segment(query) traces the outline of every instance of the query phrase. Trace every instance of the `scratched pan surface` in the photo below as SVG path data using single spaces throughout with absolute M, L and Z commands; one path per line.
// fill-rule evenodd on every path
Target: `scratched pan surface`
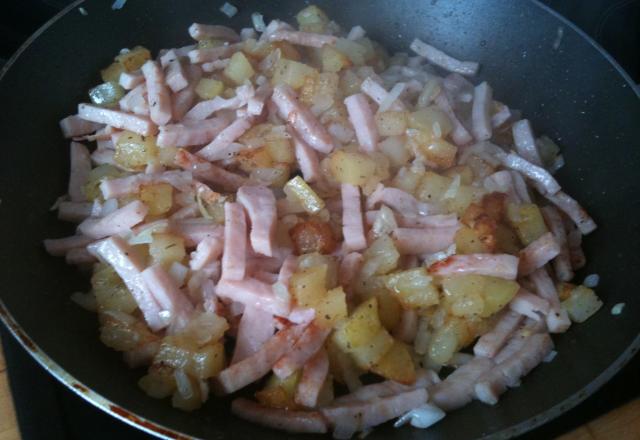
M 570 25 L 540 5 L 527 1 L 371 1 L 317 1 L 328 13 L 346 28 L 360 23 L 377 39 L 393 50 L 404 50 L 416 35 L 461 58 L 481 61 L 481 77 L 494 84 L 496 98 L 524 111 L 539 132 L 548 134 L 563 146 L 567 164 L 558 177 L 570 194 L 575 195 L 595 217 L 601 227 L 585 241 L 589 263 L 583 274 L 597 271 L 603 279 L 598 290 L 606 305 L 595 317 L 556 338 L 558 357 L 529 374 L 520 388 L 508 392 L 494 408 L 476 402 L 452 414 L 430 431 L 381 427 L 368 438 L 453 438 L 506 437 L 529 430 L 572 407 L 608 380 L 638 350 L 640 329 L 640 297 L 635 290 L 640 283 L 640 262 L 635 224 L 640 213 L 637 171 L 640 161 L 640 103 L 628 80 L 603 52 Z M 112 11 L 108 0 L 86 2 L 87 17 L 72 8 L 48 24 L 11 62 L 0 83 L 0 102 L 4 108 L 0 117 L 0 224 L 2 228 L 0 310 L 2 317 L 19 339 L 46 368 L 90 402 L 150 432 L 169 437 L 191 436 L 207 438 L 287 438 L 283 434 L 243 422 L 229 414 L 228 401 L 213 398 L 200 410 L 189 414 L 171 409 L 168 402 L 149 399 L 135 385 L 142 372 L 127 370 L 119 355 L 98 343 L 96 317 L 69 302 L 70 293 L 87 288 L 86 280 L 60 259 L 49 258 L 42 250 L 41 239 L 72 233 L 71 228 L 56 221 L 48 207 L 65 191 L 68 169 L 67 143 L 61 138 L 56 121 L 73 112 L 77 103 L 86 100 L 86 90 L 99 81 L 98 73 L 121 48 L 141 44 L 155 50 L 189 43 L 186 27 L 194 21 L 248 26 L 250 13 L 259 10 L 268 18 L 291 18 L 304 4 L 294 0 L 239 2 L 240 13 L 229 21 L 218 12 L 219 1 L 132 0 L 121 11 Z M 619 301 L 627 303 L 622 315 L 614 318 L 608 310 Z M 558 48 L 553 49 L 559 26 L 565 32 Z

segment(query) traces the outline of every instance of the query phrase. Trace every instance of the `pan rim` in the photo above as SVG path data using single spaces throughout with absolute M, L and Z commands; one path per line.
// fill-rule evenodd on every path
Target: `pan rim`
M 36 344 L 27 335 L 0 298 L 0 319 L 12 335 L 27 352 L 49 373 L 70 390 L 91 404 L 126 424 L 162 439 L 177 439 L 198 438 L 180 432 L 123 408 L 101 394 L 94 391 L 87 385 L 79 381 L 56 362 Z M 627 364 L 640 349 L 640 333 L 610 366 L 584 387 L 555 405 L 515 425 L 482 437 L 482 439 L 501 439 L 515 437 L 553 420 L 582 402 L 605 384 Z M 537 0 L 528 0 L 533 4 L 556 19 L 563 25 L 573 30 L 588 43 L 615 68 L 616 72 L 621 76 L 638 98 L 640 98 L 640 88 L 631 78 L 624 68 L 599 44 L 573 23 L 554 10 Z M 76 0 L 51 18 L 38 29 L 21 45 L 0 70 L 0 83 L 10 68 L 25 50 L 43 33 L 61 18 L 86 1 Z

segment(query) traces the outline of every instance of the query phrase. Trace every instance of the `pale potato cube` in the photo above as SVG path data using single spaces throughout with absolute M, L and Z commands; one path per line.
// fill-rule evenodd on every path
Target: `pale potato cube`
M 416 379 L 416 372 L 408 346 L 400 341 L 395 340 L 392 346 L 384 356 L 371 367 L 371 371 L 387 379 L 409 385 L 414 383 Z
M 395 296 L 389 291 L 383 288 L 376 291 L 375 296 L 378 301 L 378 312 L 381 323 L 384 328 L 390 332 L 394 330 L 401 319 L 402 311 L 402 306 Z
M 462 275 L 443 278 L 442 283 L 445 302 L 448 306 L 452 314 L 456 316 L 470 318 L 476 316 L 484 318 L 493 315 L 507 305 L 520 289 L 517 282 L 494 277 L 478 275 Z
M 371 339 L 378 334 L 378 332 L 383 330 L 378 313 L 378 299 L 374 297 L 362 303 L 353 311 L 351 315 L 333 334 L 333 339 L 340 348 L 346 352 L 351 352 L 353 348 L 367 345 Z
M 325 207 L 325 202 L 300 176 L 296 176 L 285 185 L 283 189 L 287 197 L 300 203 L 306 212 L 313 214 L 317 213 Z
M 345 68 L 349 68 L 352 64 L 351 60 L 343 53 L 338 50 L 332 46 L 326 45 L 321 48 L 321 63 L 323 72 L 339 72 Z
M 186 255 L 184 240 L 180 237 L 172 234 L 164 233 L 162 234 L 153 234 L 153 241 L 149 245 L 149 253 L 153 264 L 162 264 L 166 269 L 174 262 L 182 263 Z
M 148 214 L 150 216 L 158 216 L 166 213 L 171 210 L 173 201 L 173 187 L 167 183 L 159 183 L 155 184 L 147 185 L 142 186 L 139 195 L 139 199 L 149 207 Z
M 404 111 L 386 111 L 377 113 L 375 116 L 376 125 L 380 136 L 399 136 L 404 134 L 407 128 L 408 118 L 409 113 Z
M 428 275 L 424 267 L 421 267 L 413 269 L 394 273 L 384 277 L 385 286 L 389 289 L 405 308 L 423 309 L 439 303 L 439 296 L 438 289 L 432 284 L 432 277 Z
M 96 199 L 103 200 L 102 193 L 99 187 L 102 181 L 123 176 L 124 172 L 115 166 L 108 164 L 103 164 L 92 169 L 89 173 L 87 181 L 83 188 L 83 192 L 88 200 L 92 201 Z
M 232 55 L 229 63 L 223 72 L 225 76 L 235 83 L 236 85 L 240 85 L 253 76 L 255 72 L 250 62 L 242 52 L 237 52 Z
M 446 206 L 449 212 L 455 213 L 461 216 L 477 196 L 475 195 L 480 191 L 476 188 L 469 185 L 461 185 L 457 190 L 455 196 L 451 198 L 446 199 Z
M 352 185 L 363 186 L 371 177 L 375 175 L 376 169 L 376 162 L 366 155 L 358 152 L 349 152 L 342 150 L 336 150 L 329 155 L 329 170 L 335 180 L 340 183 L 347 183 Z
M 417 189 L 416 196 L 422 201 L 430 203 L 439 203 L 447 190 L 451 186 L 452 179 L 448 177 L 442 176 L 431 171 L 427 171 L 421 181 Z
M 326 284 L 328 266 L 325 264 L 320 264 L 315 266 L 296 271 L 291 277 L 289 283 L 290 291 L 298 306 L 303 307 L 313 307 L 322 301 L 325 296 L 327 291 Z
M 582 285 L 579 285 L 572 290 L 568 298 L 562 302 L 562 307 L 568 312 L 569 316 L 573 322 L 581 323 L 587 320 L 599 310 L 603 305 L 602 301 L 598 298 L 593 290 Z
M 327 292 L 314 307 L 316 311 L 316 317 L 315 322 L 320 326 L 327 328 L 333 328 L 345 319 L 347 318 L 347 312 L 346 295 L 341 285 Z
M 109 82 L 118 83 L 120 76 L 125 70 L 122 64 L 118 62 L 114 62 L 100 72 L 102 80 L 105 82 Z
M 148 373 L 138 381 L 138 385 L 148 396 L 158 399 L 162 399 L 172 395 L 176 388 L 176 384 L 173 372 L 174 371 L 171 367 L 159 364 L 154 364 L 149 369 Z
M 443 173 L 447 177 L 455 178 L 456 176 L 460 176 L 460 183 L 463 185 L 471 185 L 473 182 L 473 172 L 469 166 L 465 165 L 458 165 L 450 168 Z
M 111 266 L 103 263 L 99 263 L 94 266 L 94 270 L 91 279 L 92 290 L 96 299 L 98 310 L 115 310 L 126 313 L 131 313 L 137 308 L 137 304 L 127 287 L 119 276 Z
M 290 140 L 286 138 L 281 138 L 277 139 L 273 139 L 265 141 L 265 147 L 273 162 L 277 163 L 294 164 L 296 161 L 293 145 L 292 147 Z
M 391 136 L 378 143 L 378 149 L 389 159 L 391 167 L 402 167 L 408 164 L 411 159 L 411 153 L 405 146 L 406 141 L 404 136 Z
M 455 235 L 456 253 L 461 254 L 490 253 L 491 249 L 482 241 L 479 233 L 475 230 L 465 225 L 462 225 Z
M 219 95 L 223 92 L 225 86 L 223 82 L 212 78 L 201 78 L 196 86 L 195 91 L 198 96 L 202 99 L 212 99 Z
M 434 365 L 443 365 L 447 363 L 455 353 L 467 343 L 469 338 L 469 333 L 465 324 L 462 320 L 455 318 L 449 318 L 443 326 L 435 331 L 429 345 L 427 356 L 430 362 Z
M 288 59 L 282 58 L 276 63 L 272 80 L 272 85 L 286 84 L 295 89 L 300 89 L 305 83 L 306 78 L 309 77 L 315 78 L 318 74 L 317 70 L 311 67 L 306 64 Z
M 392 239 L 387 235 L 382 235 L 373 242 L 369 248 L 367 248 L 363 254 L 364 262 L 361 272 L 362 277 L 367 278 L 373 275 L 381 275 L 386 274 L 397 268 L 400 255 Z
M 526 246 L 549 231 L 545 223 L 539 208 L 536 204 L 524 204 L 518 205 L 509 203 L 507 207 L 507 217 L 509 222 L 516 232 L 522 243 Z
M 158 148 L 153 137 L 144 138 L 138 134 L 132 132 L 125 131 L 120 136 L 115 147 L 115 151 L 114 158 L 115 162 L 125 168 L 133 170 L 141 170 L 156 159 Z
M 246 149 L 239 151 L 235 158 L 240 169 L 246 173 L 250 173 L 255 170 L 261 168 L 269 168 L 273 166 L 273 160 L 266 147 L 258 147 L 260 148 Z
M 437 107 L 432 106 L 426 107 L 409 114 L 408 119 L 408 127 L 421 130 L 427 133 L 430 137 L 443 139 L 449 135 L 453 127 L 449 117 L 441 110 Z
M 359 346 L 352 347 L 350 352 L 355 361 L 356 365 L 364 369 L 370 369 L 383 358 L 388 351 L 393 347 L 394 340 L 388 332 L 384 329 L 380 329 L 377 333 L 368 340 L 366 344 Z
M 418 188 L 423 178 L 423 174 L 408 167 L 404 167 L 399 169 L 397 173 L 394 177 L 392 182 L 392 186 L 396 187 L 405 191 L 411 194 L 414 194 Z

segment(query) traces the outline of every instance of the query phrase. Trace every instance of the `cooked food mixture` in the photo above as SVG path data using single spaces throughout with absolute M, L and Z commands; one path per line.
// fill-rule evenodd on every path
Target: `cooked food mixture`
M 474 399 L 491 405 L 540 363 L 555 356 L 551 334 L 565 332 L 573 322 L 585 321 L 603 305 L 590 287 L 569 283 L 585 262 L 580 240 L 597 226 L 576 201 L 563 191 L 553 175 L 564 163 L 558 147 L 549 137 L 535 137 L 530 122 L 506 104 L 495 99 L 488 83 L 473 84 L 479 63 L 456 59 L 416 38 L 408 53 L 389 54 L 358 25 L 346 32 L 315 6 L 307 6 L 296 17 L 296 26 L 252 14 L 253 27 L 237 32 L 225 26 L 194 23 L 188 30 L 195 44 L 160 51 L 155 57 L 144 46 L 121 50 L 75 114 L 60 121 L 64 136 L 71 139 L 69 193 L 55 204 L 60 219 L 79 224 L 72 237 L 44 240 L 48 253 L 92 270 L 90 292 L 73 294 L 74 301 L 98 314 L 101 342 L 122 353 L 128 366 L 147 370 L 137 383 L 148 395 L 190 412 L 214 396 L 232 394 L 249 386 L 230 408 L 240 418 L 291 432 L 331 433 L 341 439 L 388 421 L 425 428 Z

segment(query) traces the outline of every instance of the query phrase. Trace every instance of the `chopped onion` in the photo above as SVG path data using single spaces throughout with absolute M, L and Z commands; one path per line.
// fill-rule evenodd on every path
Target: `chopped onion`
M 176 283 L 177 286 L 179 287 L 183 286 L 187 275 L 189 270 L 189 268 L 182 264 L 177 262 L 173 262 L 168 271 L 169 274 Z
M 380 104 L 378 112 L 383 112 L 388 110 L 391 106 L 399 97 L 405 90 L 406 84 L 401 82 L 396 84 L 395 84 Z
M 111 7 L 113 11 L 114 10 L 119 10 L 123 8 L 127 0 L 115 0 Z
M 441 409 L 436 406 L 426 403 L 408 412 L 402 416 L 393 425 L 397 428 L 404 425 L 404 424 L 409 423 L 414 427 L 424 429 L 433 425 L 445 417 L 446 413 Z
M 231 18 L 237 14 L 238 10 L 235 6 L 227 2 L 225 2 L 220 9 L 221 12 L 230 18 Z
M 258 12 L 254 12 L 251 16 L 252 23 L 254 27 L 257 32 L 264 32 L 266 28 L 263 15 Z
M 626 305 L 626 303 L 617 303 L 612 307 L 611 312 L 612 315 L 616 316 L 621 314 L 623 310 Z
M 378 237 L 389 234 L 395 230 L 398 226 L 394 215 L 392 210 L 386 206 L 382 205 L 375 219 L 371 229 L 374 236 Z
M 79 11 L 81 15 L 85 16 L 89 15 L 88 14 L 87 10 L 83 7 L 79 7 L 78 10 Z
M 598 286 L 600 279 L 599 275 L 597 274 L 591 274 L 587 276 L 586 276 L 583 282 L 584 287 L 594 288 Z
M 130 245 L 147 244 L 153 242 L 153 233 L 161 233 L 165 232 L 169 228 L 169 224 L 167 220 L 160 220 L 148 224 L 141 228 L 136 234 L 131 236 L 128 241 Z
M 176 382 L 177 390 L 181 397 L 187 400 L 193 397 L 194 391 L 191 381 L 183 369 L 179 368 L 174 371 L 174 377 Z
M 554 350 L 551 350 L 543 360 L 543 362 L 547 363 L 552 362 L 555 358 L 557 356 L 558 352 Z
M 71 300 L 77 304 L 81 307 L 88 311 L 95 312 L 97 311 L 97 304 L 95 295 L 91 292 L 87 293 L 78 292 L 74 292 L 71 296 Z

